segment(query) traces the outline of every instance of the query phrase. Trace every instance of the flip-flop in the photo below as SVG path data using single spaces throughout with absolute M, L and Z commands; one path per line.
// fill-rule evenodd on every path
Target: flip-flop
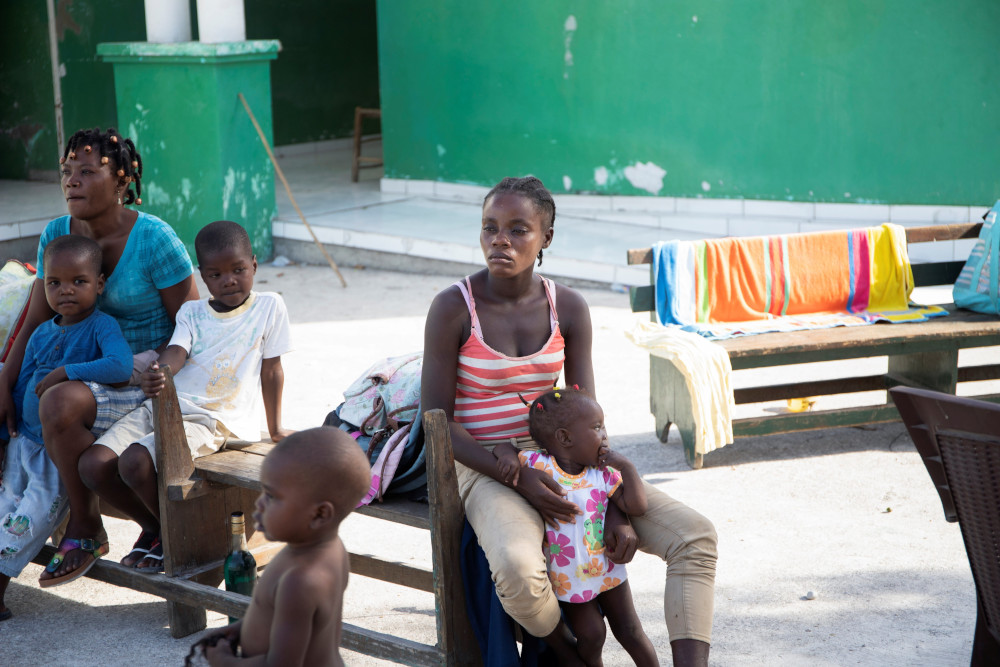
M 0 622 L 6 621 L 13 617 L 13 612 L 9 609 L 3 612 L 0 612 Z
M 162 543 L 158 535 L 154 540 L 146 556 L 136 565 L 135 569 L 140 572 L 147 573 L 157 573 L 163 571 L 163 560 L 164 556 Z M 140 563 L 144 566 L 139 567 Z
M 47 588 L 68 583 L 86 574 L 93 566 L 99 558 L 107 553 L 109 549 L 107 541 L 102 543 L 97 539 L 82 538 L 84 539 L 63 538 L 56 553 L 46 567 L 46 572 L 51 573 L 56 572 L 69 552 L 75 550 L 79 550 L 87 553 L 87 557 L 77 569 L 63 575 L 47 579 L 39 579 L 40 588 Z
M 142 531 L 129 553 L 121 559 L 120 563 L 124 566 L 134 568 L 142 561 L 144 556 L 149 553 L 150 549 L 157 538 L 157 534 L 150 532 Z M 130 565 L 125 562 L 125 561 L 134 555 L 136 556 Z

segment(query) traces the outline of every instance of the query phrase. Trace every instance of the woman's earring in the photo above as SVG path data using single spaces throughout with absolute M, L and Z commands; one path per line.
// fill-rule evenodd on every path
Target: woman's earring
M 538 262 L 538 266 L 542 265 L 543 254 L 543 250 L 539 250 L 539 252 L 537 256 Z
M 121 190 L 120 189 L 116 189 L 117 204 L 120 205 L 122 204 L 121 194 Z

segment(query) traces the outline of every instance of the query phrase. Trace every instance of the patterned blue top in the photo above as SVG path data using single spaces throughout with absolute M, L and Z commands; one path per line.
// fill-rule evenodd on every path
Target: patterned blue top
M 174 230 L 165 222 L 154 216 L 139 212 L 120 259 L 111 275 L 107 276 L 104 292 L 99 296 L 97 304 L 100 309 L 116 319 L 124 336 L 134 354 L 153 349 L 168 340 L 174 329 L 174 324 L 162 303 L 159 290 L 175 285 L 192 274 L 192 265 L 186 249 Z M 70 233 L 70 216 L 66 215 L 49 222 L 39 241 L 37 260 L 38 278 L 44 279 L 43 253 L 46 246 L 53 238 Z
M 35 393 L 35 386 L 53 370 L 64 365 L 68 379 L 98 382 L 108 384 L 128 380 L 132 372 L 132 355 L 116 320 L 96 309 L 91 315 L 76 324 L 65 326 L 60 324 L 61 315 L 38 326 L 29 339 L 20 373 L 13 393 L 16 407 L 20 416 L 18 430 L 37 443 L 42 443 L 42 432 L 39 417 L 39 399 Z

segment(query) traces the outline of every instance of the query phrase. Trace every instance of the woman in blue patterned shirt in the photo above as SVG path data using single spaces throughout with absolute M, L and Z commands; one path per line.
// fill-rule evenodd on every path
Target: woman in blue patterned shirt
M 102 247 L 105 288 L 97 307 L 117 320 L 139 367 L 144 368 L 167 342 L 174 328 L 174 317 L 182 302 L 198 298 L 191 262 L 185 247 L 171 227 L 157 217 L 125 207 L 130 204 L 140 205 L 142 164 L 133 142 L 111 128 L 104 132 L 96 129 L 79 131 L 71 137 L 60 161 L 61 183 L 69 214 L 51 221 L 42 234 L 38 245 L 39 268 L 26 318 L 0 373 L 0 418 L 14 432 L 17 420 L 11 395 L 22 362 L 27 339 L 40 323 L 54 316 L 45 299 L 41 256 L 49 240 L 73 232 L 93 239 Z M 70 515 L 64 538 L 81 544 L 43 572 L 39 581 L 43 587 L 65 583 L 81 576 L 104 550 L 107 540 L 96 498 L 81 480 L 78 463 L 81 454 L 113 423 L 139 405 L 144 397 L 138 386 L 112 387 L 95 383 L 65 382 L 54 386 L 42 396 L 39 409 L 46 451 L 56 464 L 69 497 Z M 130 514 L 132 494 L 123 486 L 121 510 Z

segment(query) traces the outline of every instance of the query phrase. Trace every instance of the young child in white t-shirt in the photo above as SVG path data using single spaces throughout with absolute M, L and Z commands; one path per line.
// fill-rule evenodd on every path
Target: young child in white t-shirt
M 290 328 L 285 304 L 279 294 L 253 291 L 257 263 L 246 230 L 236 222 L 218 221 L 205 226 L 196 236 L 195 247 L 200 273 L 211 294 L 210 299 L 185 302 L 177 312 L 175 330 L 165 350 L 142 376 L 141 387 L 149 399 L 109 428 L 81 458 L 80 469 L 86 485 L 139 523 L 143 530 L 130 553 L 121 561 L 124 566 L 161 571 L 163 551 L 161 542 L 151 399 L 159 394 L 164 385 L 163 365 L 172 370 L 188 443 L 194 459 L 220 450 L 227 439 L 254 440 L 260 439 L 260 392 L 271 440 L 279 441 L 291 432 L 281 427 L 281 402 L 283 375 L 280 356 L 290 351 Z

